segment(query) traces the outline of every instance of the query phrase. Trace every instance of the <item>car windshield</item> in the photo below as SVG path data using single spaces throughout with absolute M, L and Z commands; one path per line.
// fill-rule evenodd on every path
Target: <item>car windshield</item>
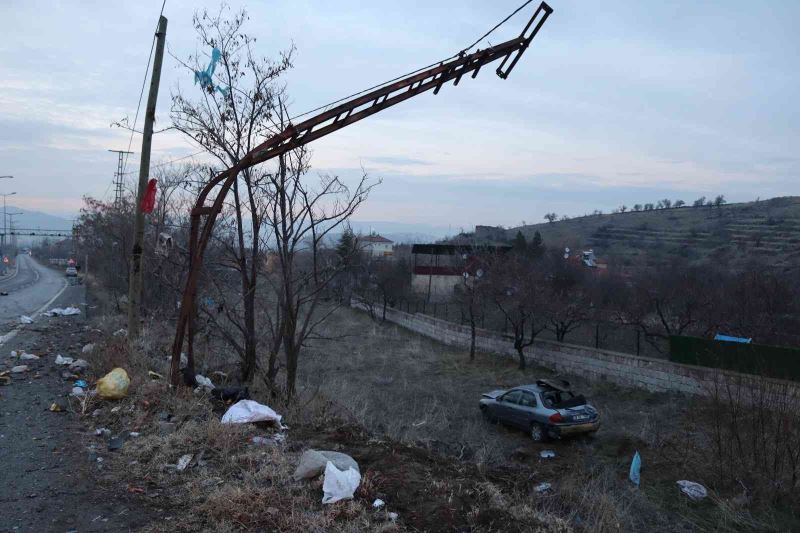
M 542 393 L 542 401 L 545 406 L 549 408 L 562 404 L 562 403 L 575 397 L 573 393 L 569 391 L 564 391 L 551 390 Z

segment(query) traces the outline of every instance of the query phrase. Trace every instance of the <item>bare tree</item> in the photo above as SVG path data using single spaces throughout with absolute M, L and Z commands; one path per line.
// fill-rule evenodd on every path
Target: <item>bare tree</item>
M 293 46 L 281 52 L 276 60 L 257 57 L 254 48 L 255 39 L 245 33 L 244 27 L 248 17 L 244 10 L 232 13 L 224 5 L 215 16 L 203 11 L 194 15 L 193 22 L 200 43 L 205 50 L 215 49 L 211 57 L 219 55 L 213 83 L 200 87 L 198 98 L 190 98 L 180 91 L 173 95 L 171 115 L 173 126 L 202 147 L 225 168 L 235 165 L 252 149 L 266 137 L 275 133 L 274 120 L 278 98 L 285 90 L 278 80 L 292 65 Z M 233 217 L 235 221 L 235 243 L 229 250 L 234 268 L 239 272 L 241 289 L 243 352 L 241 367 L 242 381 L 252 381 L 256 367 L 257 341 L 255 315 L 255 302 L 259 270 L 262 263 L 260 231 L 264 222 L 266 176 L 265 171 L 254 167 L 241 172 L 233 186 Z M 203 70 L 201 57 L 189 57 L 190 70 Z
M 554 222 L 558 219 L 558 215 L 556 213 L 552 212 L 544 215 L 544 217 L 549 223 L 553 223 Z

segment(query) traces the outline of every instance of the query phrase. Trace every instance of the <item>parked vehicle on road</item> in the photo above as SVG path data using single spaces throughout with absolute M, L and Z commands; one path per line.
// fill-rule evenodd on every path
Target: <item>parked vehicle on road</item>
M 77 277 L 78 273 L 76 267 L 72 266 L 68 266 L 70 267 L 67 267 L 65 273 L 66 277 Z
M 479 402 L 480 411 L 491 421 L 503 423 L 520 428 L 529 433 L 533 440 L 539 442 L 552 438 L 560 438 L 571 435 L 590 434 L 598 430 L 600 426 L 600 416 L 596 409 L 587 402 L 584 396 L 574 394 L 570 389 L 568 382 L 561 380 L 538 380 L 535 384 L 518 386 L 511 389 L 497 390 L 483 394 Z

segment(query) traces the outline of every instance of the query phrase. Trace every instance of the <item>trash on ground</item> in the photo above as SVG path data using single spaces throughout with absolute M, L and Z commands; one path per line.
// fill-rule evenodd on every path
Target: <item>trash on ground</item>
M 23 353 L 18 357 L 22 360 L 39 360 L 40 358 L 39 356 L 29 353 L 27 353 L 23 351 Z
M 227 387 L 225 388 L 214 388 L 211 392 L 212 397 L 225 402 L 245 400 L 249 399 L 249 391 L 247 387 Z
M 184 471 L 189 465 L 193 458 L 193 454 L 186 454 L 181 456 L 178 460 L 177 465 L 177 471 Z
M 135 438 L 140 436 L 140 433 L 138 432 L 129 432 L 129 436 Z
M 267 406 L 252 400 L 241 400 L 230 407 L 221 420 L 222 424 L 237 423 L 249 423 L 265 421 L 275 422 L 280 427 L 281 416 Z
M 269 446 L 274 446 L 280 444 L 284 442 L 286 438 L 286 434 L 282 433 L 277 433 L 269 437 L 259 436 L 254 436 L 251 440 L 252 443 L 256 445 Z
M 81 313 L 80 309 L 73 307 L 67 307 L 65 308 L 54 308 L 45 313 L 46 315 L 51 317 L 56 316 L 67 316 L 76 315 Z
M 203 375 L 198 374 L 194 377 L 198 388 L 205 389 L 203 390 L 209 391 L 213 390 L 215 387 L 211 380 Z
M 118 436 L 113 438 L 109 439 L 107 446 L 109 451 L 117 450 L 122 448 L 124 443 L 125 442 L 123 438 Z
M 27 372 L 30 368 L 26 365 L 18 365 L 11 368 L 11 373 L 20 373 Z
M 97 428 L 95 431 L 95 435 L 98 436 L 108 436 L 111 434 L 111 430 L 107 428 Z
M 53 402 L 49 408 L 50 412 L 63 412 L 64 410 L 63 406 L 57 402 Z
M 21 315 L 20 318 L 20 323 L 23 324 L 31 324 L 33 323 L 33 319 L 29 316 L 25 315 Z
M 151 370 L 148 370 L 148 375 L 151 379 L 156 380 L 164 379 L 163 375 L 158 373 Z
M 327 461 L 325 468 L 323 487 L 324 496 L 321 503 L 326 504 L 334 503 L 343 499 L 352 499 L 354 494 L 360 483 L 361 479 L 360 473 L 356 469 L 350 468 L 346 470 L 340 470 L 331 461 Z
M 84 389 L 89 388 L 89 386 L 88 382 L 82 379 L 75 381 L 74 384 L 75 387 L 79 387 Z
M 385 502 L 381 499 L 375 499 L 372 505 L 373 508 L 378 509 L 379 509 L 385 506 Z
M 70 365 L 74 363 L 74 359 L 70 357 L 64 357 L 59 354 L 58 353 L 55 360 L 55 364 L 60 365 Z
M 394 512 L 389 512 L 388 515 L 390 521 L 395 521 L 397 520 L 399 516 L 398 513 Z
M 7 385 L 11 384 L 12 380 L 10 376 L 8 371 L 2 371 L 4 372 L 0 372 L 0 385 Z
M 10 353 L 10 357 L 13 358 L 17 358 L 18 356 L 18 352 L 16 350 L 12 350 Z
M 544 450 L 539 453 L 541 458 L 543 458 L 547 459 L 556 457 L 556 453 L 552 450 Z
M 638 451 L 636 451 L 631 464 L 629 475 L 629 480 L 633 483 L 638 487 L 640 483 L 641 457 Z
M 82 349 L 82 353 L 88 353 L 92 352 L 94 348 L 94 344 L 90 343 L 85 345 L 84 345 Z
M 69 370 L 73 372 L 79 372 L 88 369 L 90 365 L 86 360 L 78 359 L 69 365 Z
M 130 379 L 124 369 L 120 368 L 116 368 L 98 380 L 96 386 L 97 392 L 100 398 L 108 400 L 121 399 L 127 396 L 128 388 L 130 384 Z
M 698 483 L 686 480 L 680 480 L 676 482 L 682 492 L 686 495 L 693 501 L 699 501 L 707 497 L 708 495 L 707 489 L 702 485 Z
M 71 396 L 73 396 L 77 398 L 81 398 L 87 395 L 87 393 L 85 389 L 76 386 L 72 388 L 71 392 Z
M 543 493 L 551 490 L 552 488 L 552 484 L 547 482 L 543 482 L 539 484 L 533 489 L 538 493 Z
M 353 469 L 360 472 L 359 466 L 353 458 L 346 454 L 340 452 L 324 450 L 315 450 L 311 449 L 304 452 L 300 458 L 298 465 L 294 473 L 294 479 L 297 480 L 315 478 L 324 472 L 328 462 L 332 462 L 339 470 L 343 470 Z
M 122 328 L 113 333 L 113 336 L 118 337 L 127 336 L 128 333 L 126 329 Z

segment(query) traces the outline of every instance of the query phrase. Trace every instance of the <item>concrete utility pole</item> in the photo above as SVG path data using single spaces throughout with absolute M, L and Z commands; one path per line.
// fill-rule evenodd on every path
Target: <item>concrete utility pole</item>
M 161 72 L 167 27 L 167 19 L 161 15 L 156 36 L 156 46 L 153 70 L 145 115 L 141 158 L 137 196 L 135 207 L 134 238 L 129 286 L 128 307 L 128 334 L 131 339 L 138 337 L 142 286 L 142 263 L 144 232 L 144 214 L 142 210 L 142 202 L 145 192 L 149 175 L 150 158 L 155 112 Z

